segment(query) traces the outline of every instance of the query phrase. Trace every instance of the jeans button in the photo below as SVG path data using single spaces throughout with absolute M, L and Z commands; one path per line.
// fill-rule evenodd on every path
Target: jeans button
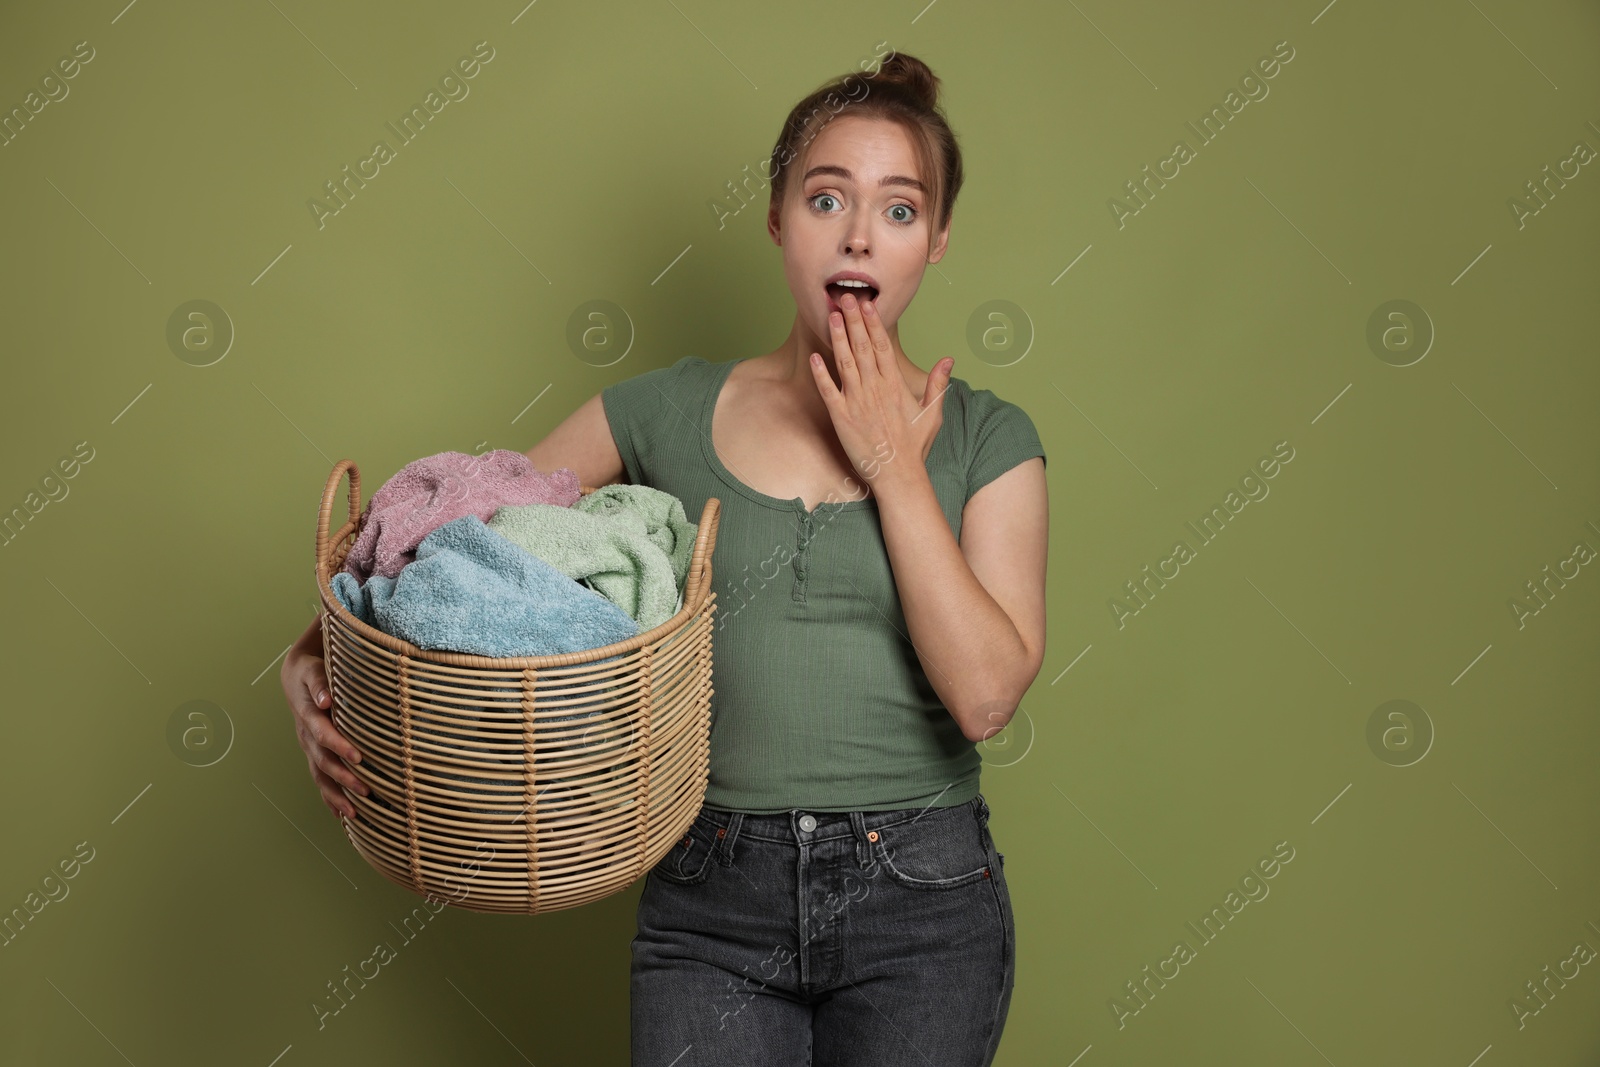
M 812 831 L 816 828 L 817 822 L 813 816 L 808 814 L 802 816 L 799 821 L 799 826 L 803 831 L 808 833 Z

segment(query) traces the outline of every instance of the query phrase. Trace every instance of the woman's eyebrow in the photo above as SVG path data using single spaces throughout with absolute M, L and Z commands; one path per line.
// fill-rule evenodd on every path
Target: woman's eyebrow
M 855 179 L 848 169 L 834 165 L 819 165 L 809 169 L 801 181 L 806 181 L 817 175 L 833 175 L 854 183 Z M 914 178 L 901 175 L 890 175 L 880 179 L 879 186 L 905 186 L 913 188 L 926 195 L 927 191 L 923 183 Z

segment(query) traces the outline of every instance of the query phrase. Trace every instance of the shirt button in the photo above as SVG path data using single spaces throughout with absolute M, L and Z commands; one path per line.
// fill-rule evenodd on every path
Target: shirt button
M 813 816 L 808 814 L 802 816 L 799 821 L 799 826 L 803 831 L 808 833 L 812 831 L 816 828 L 817 822 Z

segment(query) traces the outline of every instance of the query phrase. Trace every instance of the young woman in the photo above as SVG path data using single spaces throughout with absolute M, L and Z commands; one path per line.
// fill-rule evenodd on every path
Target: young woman
M 958 145 L 937 103 L 938 78 L 917 58 L 892 53 L 870 77 L 851 75 L 826 84 L 793 107 L 774 151 L 768 224 L 797 307 L 787 338 L 769 354 L 715 363 L 693 355 L 602 389 L 527 453 L 541 471 L 571 466 L 587 486 L 627 480 L 676 494 L 692 517 L 715 495 L 723 508 L 712 566 L 718 595 L 709 783 L 704 805 L 685 837 L 647 875 L 632 946 L 632 1049 L 634 1065 L 989 1065 L 1000 1040 L 1014 982 L 1015 932 L 1003 861 L 989 832 L 976 745 L 1005 726 L 1043 663 L 1048 512 L 1043 447 L 1024 410 L 952 376 L 951 358 L 924 372 L 903 352 L 897 326 L 930 265 L 943 258 L 963 169 Z M 330 722 L 319 635 L 314 625 L 284 662 L 283 677 L 314 779 L 334 812 L 355 813 L 339 787 L 362 788 L 334 755 L 356 753 Z

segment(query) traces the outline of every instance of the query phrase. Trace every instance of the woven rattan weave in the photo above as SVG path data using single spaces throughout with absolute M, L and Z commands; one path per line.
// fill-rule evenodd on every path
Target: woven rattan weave
M 337 463 L 325 486 L 316 533 L 316 574 L 323 607 L 321 621 L 334 724 L 361 753 L 360 763 L 346 765 L 372 790 L 368 797 L 344 791 L 359 816 L 343 820 L 348 838 L 371 867 L 409 890 L 474 911 L 529 914 L 575 907 L 631 886 L 681 839 L 701 808 L 708 779 L 713 618 L 715 607 L 711 567 L 721 502 L 709 498 L 699 521 L 681 609 L 668 621 L 629 640 L 576 653 L 535 657 L 497 658 L 420 648 L 359 621 L 333 593 L 331 585 L 363 523 L 359 471 L 351 460 Z M 348 522 L 329 535 L 336 490 L 348 475 Z

